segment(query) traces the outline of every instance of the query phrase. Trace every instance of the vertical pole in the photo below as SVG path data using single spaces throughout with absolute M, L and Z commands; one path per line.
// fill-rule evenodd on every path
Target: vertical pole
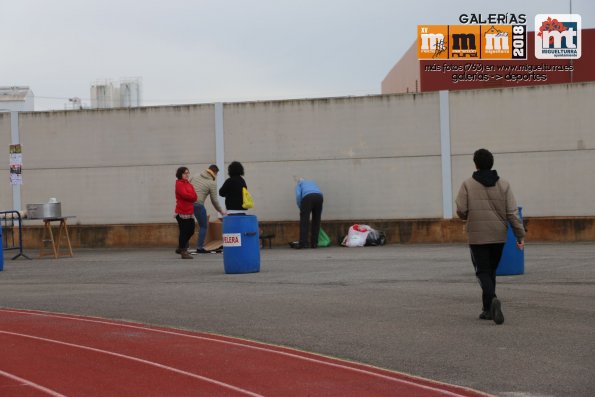
M 11 140 L 12 144 L 20 144 L 19 125 L 19 114 L 15 111 L 11 111 Z M 12 185 L 13 201 L 13 209 L 17 211 L 21 211 L 22 207 L 21 206 L 21 185 Z
M 453 215 L 452 185 L 451 168 L 451 150 L 450 131 L 449 108 L 449 92 L 445 90 L 439 91 L 440 117 L 441 154 L 442 170 L 442 192 L 443 214 L 443 219 L 452 219 Z
M 215 103 L 215 126 L 216 164 L 220 171 L 217 180 L 217 185 L 218 191 L 221 187 L 225 179 L 225 174 L 224 143 L 224 137 L 223 114 L 223 103 L 217 102 L 219 103 Z
M 574 82 L 573 77 L 574 77 L 573 73 L 574 67 L 574 59 L 570 59 L 570 64 L 572 67 L 571 71 L 570 72 L 570 83 L 572 83 Z M 569 0 L 569 14 L 572 14 L 572 0 Z

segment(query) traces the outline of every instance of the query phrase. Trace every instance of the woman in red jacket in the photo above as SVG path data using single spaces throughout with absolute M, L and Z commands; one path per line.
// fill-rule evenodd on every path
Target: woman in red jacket
M 197 195 L 195 189 L 189 182 L 189 171 L 187 167 L 178 167 L 176 174 L 177 179 L 175 187 L 176 205 L 175 211 L 176 215 L 175 217 L 179 226 L 179 245 L 175 252 L 181 254 L 181 259 L 194 259 L 188 252 L 189 241 L 193 234 L 195 229 L 194 212 L 193 204 L 197 199 Z

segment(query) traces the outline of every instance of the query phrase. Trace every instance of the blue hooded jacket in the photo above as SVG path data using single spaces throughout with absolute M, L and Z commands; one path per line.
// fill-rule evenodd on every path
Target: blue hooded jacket
M 300 207 L 302 199 L 309 194 L 317 193 L 323 195 L 319 187 L 314 181 L 302 179 L 297 184 L 295 189 L 296 201 L 298 208 Z

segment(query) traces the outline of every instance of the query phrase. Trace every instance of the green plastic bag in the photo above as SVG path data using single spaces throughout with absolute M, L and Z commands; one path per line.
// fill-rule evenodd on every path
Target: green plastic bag
M 321 228 L 319 233 L 318 242 L 318 247 L 326 247 L 330 246 L 330 239 L 329 237 L 323 229 Z

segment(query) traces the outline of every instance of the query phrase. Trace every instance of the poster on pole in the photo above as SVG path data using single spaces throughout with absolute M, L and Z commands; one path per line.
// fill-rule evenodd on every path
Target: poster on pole
M 12 185 L 22 185 L 22 149 L 20 144 L 10 145 L 10 159 L 9 163 L 10 169 L 10 181 Z

